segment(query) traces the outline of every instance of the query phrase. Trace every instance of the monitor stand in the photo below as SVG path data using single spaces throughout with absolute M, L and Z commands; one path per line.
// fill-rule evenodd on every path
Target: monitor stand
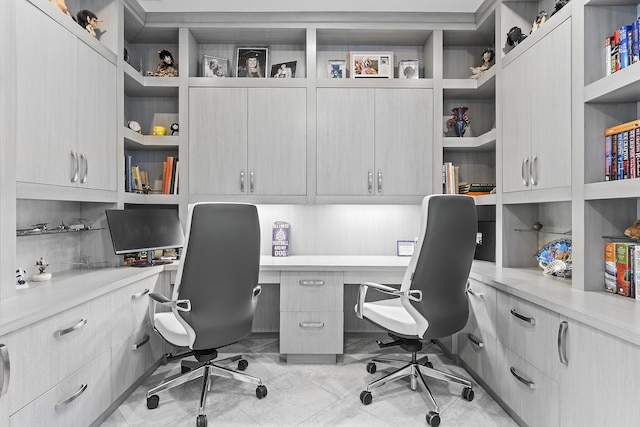
M 130 265 L 130 266 L 135 267 L 149 267 L 169 264 L 173 262 L 169 260 L 154 260 L 153 257 L 155 251 L 151 250 L 147 252 L 147 258 L 146 262 L 135 262 L 131 264 Z

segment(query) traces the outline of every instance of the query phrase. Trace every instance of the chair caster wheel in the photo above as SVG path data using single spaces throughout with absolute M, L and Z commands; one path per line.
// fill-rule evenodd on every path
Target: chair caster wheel
M 365 405 L 369 405 L 372 401 L 372 396 L 371 392 L 365 390 L 360 393 L 360 398 L 361 402 Z
M 159 401 L 159 396 L 157 395 L 153 395 L 149 397 L 147 397 L 147 408 L 150 409 L 155 409 L 158 407 Z
M 206 415 L 198 415 L 197 419 L 196 420 L 196 426 L 199 427 L 206 427 L 207 425 L 207 419 Z
M 376 364 L 372 362 L 368 362 L 366 366 L 366 369 L 368 373 L 373 374 L 376 372 L 377 368 Z
M 181 374 L 184 374 L 190 371 L 192 370 L 190 368 L 185 366 L 181 366 Z
M 471 387 L 467 387 L 463 389 L 462 393 L 462 397 L 466 400 L 470 402 L 474 399 L 474 392 L 472 388 Z
M 433 369 L 433 366 L 432 362 L 428 361 L 427 360 L 424 364 L 425 367 Z
M 426 420 L 428 424 L 432 427 L 438 427 L 440 424 L 440 419 L 439 414 L 433 411 L 430 411 L 426 416 Z
M 267 396 L 267 390 L 266 386 L 262 385 L 259 385 L 256 389 L 256 395 L 258 399 L 261 399 Z
M 245 371 L 248 366 L 248 361 L 242 359 L 238 361 L 238 370 L 241 371 Z

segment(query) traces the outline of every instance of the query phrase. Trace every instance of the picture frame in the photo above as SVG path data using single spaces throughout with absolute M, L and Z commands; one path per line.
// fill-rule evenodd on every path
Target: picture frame
M 410 60 L 400 60 L 398 64 L 398 79 L 419 79 L 419 60 L 415 59 Z
M 297 61 L 290 61 L 288 62 L 274 64 L 271 66 L 271 70 L 270 77 L 273 78 L 295 78 L 296 71 Z
M 238 47 L 236 51 L 236 76 L 240 78 L 266 78 L 268 71 L 268 63 L 269 47 Z
M 393 78 L 394 74 L 393 52 L 350 52 L 350 78 Z
M 327 64 L 327 78 L 346 78 L 346 60 L 329 60 Z
M 229 77 L 229 72 L 228 59 L 207 55 L 203 55 L 203 77 Z
M 397 256 L 402 257 L 408 257 L 413 256 L 413 255 L 415 248 L 415 241 L 411 240 L 398 240 L 397 243 Z

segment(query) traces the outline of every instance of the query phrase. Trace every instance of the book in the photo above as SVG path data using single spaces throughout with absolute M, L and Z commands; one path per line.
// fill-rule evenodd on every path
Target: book
M 616 255 L 616 246 L 614 242 L 605 242 L 605 270 L 604 274 L 605 284 L 605 291 L 613 293 L 617 293 L 616 278 L 617 278 Z
M 631 273 L 630 264 L 629 251 L 630 243 L 616 243 L 616 279 L 617 293 L 629 297 L 631 296 L 631 284 L 630 277 Z
M 605 175 L 604 180 L 609 182 L 612 178 L 612 135 L 606 135 L 605 138 Z
M 622 179 L 629 179 L 629 145 L 628 132 L 627 131 L 619 133 L 619 137 L 622 142 L 622 162 L 623 168 Z
M 612 71 L 611 66 L 611 62 L 613 37 L 609 36 L 608 36 L 606 37 L 605 38 L 605 76 L 611 75 Z
M 632 46 L 631 61 L 633 63 L 640 62 L 640 17 L 632 23 L 632 37 L 631 48 Z
M 611 74 L 612 74 L 619 70 L 619 32 L 615 31 L 612 39 L 611 48 Z
M 635 291 L 634 295 L 635 299 L 640 299 L 640 285 L 639 287 L 640 281 L 640 245 L 636 244 L 635 245 L 633 260 L 633 265 L 632 276 L 633 282 L 635 286 Z
M 169 190 L 169 194 L 176 194 L 175 191 L 175 180 L 176 172 L 177 158 L 173 156 L 172 161 L 172 165 L 170 179 Z
M 634 129 L 627 131 L 626 132 L 628 140 L 628 148 L 629 154 L 628 153 L 629 160 L 628 158 L 629 166 L 629 178 L 632 179 L 636 178 L 637 174 L 636 173 L 636 134 Z
M 635 140 L 635 153 L 636 177 L 640 177 L 640 127 L 639 127 L 635 129 L 634 128 Z
M 168 155 L 164 164 L 163 185 L 163 189 L 162 194 L 170 194 L 171 179 L 173 171 L 173 157 Z
M 179 162 L 180 161 L 176 160 L 174 176 L 174 183 L 173 187 L 174 189 L 174 193 L 172 194 L 179 194 Z
M 132 166 L 132 173 L 134 180 L 135 185 L 134 183 L 135 192 L 140 193 L 142 192 L 142 183 L 139 166 L 135 165 L 137 166 Z
M 629 60 L 630 50 L 629 39 L 628 35 L 631 30 L 631 26 L 627 25 L 619 28 L 618 30 L 620 47 L 619 48 L 619 59 L 620 69 L 626 68 L 630 65 Z
M 125 155 L 125 183 L 124 181 L 125 192 L 131 192 L 135 185 L 133 181 L 131 166 L 132 166 L 132 156 L 130 155 Z

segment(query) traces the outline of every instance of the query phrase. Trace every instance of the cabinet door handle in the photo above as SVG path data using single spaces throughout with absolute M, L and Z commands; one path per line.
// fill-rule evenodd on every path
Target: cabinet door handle
M 325 284 L 324 280 L 308 280 L 302 279 L 304 280 L 300 280 L 299 283 L 302 286 L 322 286 Z
M 533 155 L 531 159 L 530 166 L 530 181 L 532 186 L 536 186 L 537 184 L 537 156 Z
M 559 358 L 561 363 L 568 366 L 567 352 L 566 345 L 566 336 L 568 329 L 568 322 L 563 320 L 560 324 L 558 334 L 558 350 Z
M 479 339 L 472 334 L 468 332 L 467 336 L 469 341 L 478 348 L 484 348 L 484 343 Z
M 0 396 L 4 395 L 7 391 L 9 386 L 10 374 L 10 362 L 8 350 L 4 344 L 0 344 Z
M 240 172 L 240 192 L 243 193 L 245 192 L 245 172 L 246 171 L 242 170 Z
M 324 327 L 325 326 L 324 322 L 300 322 L 299 325 L 302 328 L 308 328 L 319 329 Z
M 519 381 L 524 384 L 531 389 L 535 389 L 535 383 L 525 378 L 520 374 L 517 371 L 514 367 L 510 367 L 510 371 L 513 376 Z
M 511 314 L 519 319 L 524 321 L 532 325 L 532 326 L 536 324 L 536 322 L 534 318 L 525 316 L 521 314 L 518 313 L 515 308 L 510 310 Z
M 368 192 L 371 193 L 373 192 L 373 172 L 372 170 L 368 170 Z
M 527 165 L 529 161 L 528 157 L 524 157 L 522 162 L 521 169 L 521 174 L 524 186 L 528 186 L 529 184 L 529 179 L 528 175 L 529 169 Z
M 477 292 L 470 288 L 468 288 L 467 291 L 467 293 L 477 298 L 484 299 L 485 294 Z
M 85 392 L 87 388 L 87 384 L 82 384 L 78 390 L 72 395 L 66 399 L 58 402 L 55 405 L 55 409 L 57 410 L 62 408 L 66 406 L 76 399 L 83 393 Z
M 381 170 L 378 170 L 377 176 L 378 180 L 377 178 L 378 193 L 381 193 L 382 189 L 383 179 L 383 175 Z
M 53 334 L 55 338 L 59 338 L 77 330 L 84 326 L 87 322 L 87 318 L 83 318 L 78 322 L 74 325 L 68 328 L 59 330 L 55 332 Z
M 84 167 L 83 173 L 81 179 L 80 178 L 80 183 L 86 183 L 88 172 L 88 159 L 85 153 L 81 153 L 80 156 L 80 160 Z
M 72 183 L 77 182 L 78 178 L 79 168 L 79 162 L 77 153 L 75 151 L 71 151 L 72 162 L 73 162 L 74 167 L 74 171 L 71 177 L 71 181 Z
M 150 335 L 145 333 L 145 335 L 142 340 L 142 341 L 132 346 L 132 350 L 136 350 L 148 343 L 150 339 Z
M 251 193 L 253 193 L 255 189 L 255 172 L 254 170 L 250 170 L 249 177 L 249 188 Z
M 138 293 L 133 294 L 131 295 L 131 299 L 137 299 L 143 296 L 148 294 L 149 293 L 149 289 L 148 288 Z

